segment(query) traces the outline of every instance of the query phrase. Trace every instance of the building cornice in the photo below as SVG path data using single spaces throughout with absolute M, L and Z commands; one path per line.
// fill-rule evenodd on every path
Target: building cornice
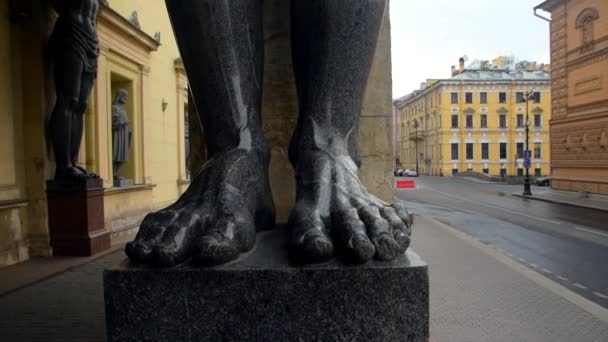
M 543 2 L 535 7 L 535 9 L 540 9 L 545 11 L 550 12 L 557 6 L 563 3 L 566 0 L 547 0 Z
M 420 93 L 405 100 L 400 100 L 398 99 L 394 101 L 396 109 L 400 109 L 426 95 L 430 92 L 441 86 L 450 86 L 467 84 L 468 85 L 511 85 L 526 84 L 524 85 L 538 84 L 551 85 L 551 79 L 549 78 L 545 80 L 541 79 L 523 79 L 501 80 L 465 80 L 441 79 L 422 91 Z
M 104 22 L 122 34 L 130 37 L 132 41 L 138 44 L 150 52 L 158 50 L 160 43 L 143 31 L 135 26 L 125 18 L 113 9 L 105 5 L 101 4 L 98 16 L 98 20 Z

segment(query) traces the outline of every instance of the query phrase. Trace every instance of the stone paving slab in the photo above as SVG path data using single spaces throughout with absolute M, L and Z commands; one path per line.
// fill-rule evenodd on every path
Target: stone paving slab
M 470 243 L 456 236 L 441 225 L 424 217 L 416 217 L 413 247 L 429 265 L 431 290 L 431 334 L 433 342 L 454 341 L 472 342 L 479 341 L 553 341 L 608 341 L 608 324 L 594 315 L 526 277 Z M 56 276 L 0 297 L 0 341 L 105 341 L 105 324 L 103 298 L 102 273 L 104 269 L 114 266 L 124 259 L 123 253 L 119 251 L 77 268 L 73 268 Z
M 563 341 L 608 341 L 608 323 L 551 291 L 539 285 L 463 239 L 457 237 L 444 228 L 425 217 L 417 217 L 414 229 L 413 247 L 429 265 L 431 294 L 431 333 L 432 341 L 542 341 L 554 342 Z

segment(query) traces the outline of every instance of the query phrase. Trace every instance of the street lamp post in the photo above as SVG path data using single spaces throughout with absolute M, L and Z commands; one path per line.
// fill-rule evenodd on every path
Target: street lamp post
M 418 146 L 417 131 L 419 126 L 417 121 L 416 120 L 414 124 L 415 132 L 415 151 L 416 169 L 416 175 L 420 174 L 419 173 Z
M 529 119 L 529 101 L 534 99 L 534 91 L 529 91 L 525 93 L 526 111 L 526 119 L 525 125 L 526 141 L 526 145 L 524 155 L 524 165 L 526 170 L 525 172 L 524 189 L 523 196 L 532 196 L 531 189 L 530 178 L 529 171 L 531 159 L 531 153 L 529 149 L 529 128 L 530 124 Z

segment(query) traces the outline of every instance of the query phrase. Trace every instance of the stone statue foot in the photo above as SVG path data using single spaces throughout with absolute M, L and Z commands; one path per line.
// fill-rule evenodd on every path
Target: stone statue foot
M 269 152 L 238 149 L 234 149 L 208 162 L 183 195 L 172 206 L 146 216 L 142 223 L 136 238 L 126 246 L 126 253 L 133 261 L 168 267 L 182 263 L 191 257 L 195 263 L 205 265 L 219 265 L 235 259 L 242 253 L 250 250 L 254 246 L 256 230 L 271 229 L 274 224 L 275 214 L 267 175 Z
M 98 178 L 98 176 L 94 173 L 90 172 L 81 166 L 77 164 L 72 167 L 76 168 L 79 171 L 87 177 L 85 178 Z
M 374 257 L 379 260 L 386 261 L 393 260 L 404 253 L 410 245 L 411 227 L 405 207 L 401 204 L 389 205 L 369 193 L 359 179 L 357 173 L 357 167 L 353 160 L 347 155 L 336 156 L 324 151 L 316 150 L 299 157 L 297 171 L 298 195 L 296 205 L 290 216 L 289 223 L 291 230 L 291 251 L 298 260 L 305 262 L 326 262 L 338 254 L 348 262 L 363 263 Z
M 71 184 L 81 184 L 85 182 L 87 178 L 86 174 L 82 173 L 78 168 L 72 166 L 62 170 L 56 170 L 55 180 L 56 182 L 68 185 Z

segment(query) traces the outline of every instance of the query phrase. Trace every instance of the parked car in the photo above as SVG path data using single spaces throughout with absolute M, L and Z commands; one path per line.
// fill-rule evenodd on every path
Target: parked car
M 394 176 L 401 176 L 404 170 L 399 168 L 396 168 L 394 171 Z
M 538 177 L 533 180 L 533 184 L 539 186 L 549 186 L 550 184 L 550 178 L 546 177 Z
M 409 169 L 404 171 L 403 176 L 412 177 L 417 177 L 418 175 L 416 171 L 410 170 Z

